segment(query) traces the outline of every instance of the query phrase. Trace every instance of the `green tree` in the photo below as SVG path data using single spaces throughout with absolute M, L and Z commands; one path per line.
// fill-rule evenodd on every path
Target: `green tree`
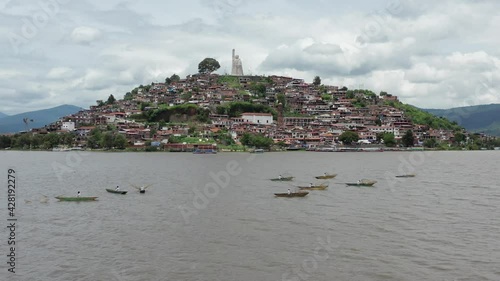
M 166 78 L 165 81 L 166 84 L 169 85 L 174 82 L 178 82 L 180 79 L 179 75 L 175 74 L 174 74 L 171 76 Z
M 220 65 L 218 61 L 212 58 L 206 58 L 198 64 L 198 72 L 204 74 L 208 74 L 213 72 L 219 69 L 220 67 Z
M 94 128 L 90 133 L 87 139 L 87 146 L 91 148 L 96 148 L 100 147 L 101 140 L 102 136 L 102 132 L 97 128 Z
M 105 148 L 110 149 L 113 147 L 114 135 L 113 137 L 112 133 L 107 132 L 102 135 L 101 141 L 100 143 L 101 147 Z
M 243 145 L 256 147 L 259 148 L 270 148 L 270 146 L 275 142 L 270 138 L 263 136 L 265 135 L 260 134 L 256 134 L 244 133 L 240 139 L 240 141 Z
M 283 105 L 285 108 L 286 104 L 286 98 L 285 94 L 281 93 L 278 93 L 276 96 L 277 101 Z
M 60 135 L 59 135 L 55 133 L 50 133 L 46 135 L 44 139 L 44 144 L 49 145 L 46 148 L 50 149 L 60 144 Z
M 193 135 L 196 131 L 196 127 L 194 126 L 190 126 L 188 129 L 188 133 L 189 135 Z
M 436 139 L 435 139 L 431 138 L 433 139 L 428 139 L 424 141 L 423 145 L 428 148 L 432 148 L 436 147 L 437 143 Z
M 250 86 L 250 90 L 255 94 L 261 97 L 266 95 L 266 86 L 262 83 L 252 83 Z
M 322 100 L 325 101 L 330 101 L 332 100 L 332 96 L 329 94 L 325 94 L 321 95 Z
M 383 134 L 383 137 L 384 145 L 388 147 L 393 147 L 397 144 L 396 143 L 395 137 L 393 133 L 389 133 L 387 132 Z
M 31 138 L 30 134 L 26 133 L 25 133 L 16 138 L 16 142 L 15 145 L 17 148 L 26 149 L 30 147 L 31 143 Z
M 176 82 L 180 81 L 180 76 L 176 74 L 173 74 L 170 78 L 172 82 Z
M 387 96 L 388 95 L 387 92 L 383 91 L 382 91 L 378 94 L 381 96 Z
M 376 140 L 379 144 L 380 143 L 383 141 L 384 133 L 382 132 L 378 133 L 376 133 Z
M 402 144 L 406 147 L 413 147 L 414 145 L 414 140 L 415 142 L 414 136 L 412 130 L 407 130 L 405 134 L 403 135 L 402 140 Z
M 67 146 L 72 146 L 74 141 L 74 135 L 70 133 L 63 133 L 65 134 L 61 134 L 59 138 L 59 143 L 64 145 Z
M 133 94 L 131 92 L 127 92 L 124 96 L 124 100 L 133 100 L 134 98 Z
M 344 144 L 349 145 L 353 143 L 353 142 L 357 142 L 359 140 L 359 136 L 358 133 L 351 131 L 345 131 L 339 136 L 339 140 Z
M 116 100 L 112 94 L 108 97 L 107 103 L 108 105 L 113 104 L 114 104 Z
M 313 80 L 313 85 L 318 86 L 322 85 L 321 84 L 321 78 L 319 76 L 315 76 Z
M 375 124 L 378 126 L 381 126 L 382 124 L 382 122 L 380 118 L 378 118 L 375 120 Z
M 126 138 L 125 136 L 121 134 L 118 134 L 114 136 L 113 142 L 113 146 L 118 149 L 125 149 L 128 143 Z
M 214 138 L 217 142 L 218 143 L 226 146 L 230 145 L 234 145 L 235 143 L 231 136 L 227 131 L 228 130 L 224 130 L 219 132 L 214 136 Z
M 459 132 L 458 132 L 454 134 L 454 141 L 458 144 L 464 143 L 466 141 L 466 137 L 463 133 Z
M 241 144 L 244 145 L 249 146 L 251 143 L 251 134 L 246 132 L 245 132 L 240 139 Z
M 10 136 L 4 135 L 0 135 L 0 149 L 2 149 L 6 148 L 11 147 L 12 142 L 12 138 Z

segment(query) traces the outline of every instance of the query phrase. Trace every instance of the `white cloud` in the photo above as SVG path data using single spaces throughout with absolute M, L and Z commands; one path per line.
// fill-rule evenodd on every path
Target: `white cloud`
M 72 77 L 74 75 L 74 71 L 70 68 L 66 67 L 57 67 L 50 69 L 46 77 L 49 79 L 63 79 Z
M 0 73 L 0 94 L 16 98 L 0 104 L 0 111 L 12 113 L 72 103 L 78 106 L 87 107 L 99 99 L 105 99 L 111 94 L 120 97 L 135 86 L 161 80 L 174 73 L 184 76 L 196 72 L 199 61 L 206 57 L 216 58 L 222 64 L 218 73 L 230 72 L 231 49 L 235 48 L 242 60 L 245 73 L 290 75 L 310 81 L 318 74 L 325 83 L 384 90 L 401 97 L 403 101 L 422 107 L 444 108 L 478 102 L 499 102 L 500 76 L 500 39 L 497 35 L 500 3 L 496 1 L 434 1 L 426 0 L 384 1 L 355 1 L 342 3 L 320 0 L 311 2 L 275 0 L 267 1 L 217 0 L 210 4 L 205 1 L 179 2 L 175 4 L 153 1 L 134 2 L 118 0 L 106 2 L 94 0 L 68 1 L 60 5 L 58 13 L 54 14 L 44 26 L 37 27 L 36 34 L 19 44 L 17 54 L 9 41 L 9 34 L 23 35 L 24 19 L 31 19 L 33 15 L 42 11 L 37 0 L 31 0 L 21 5 L 14 1 L 1 1 L 0 22 L 0 44 L 6 52 L 0 53 L 3 69 Z M 387 3 L 401 3 L 394 7 Z
M 78 44 L 89 44 L 97 40 L 101 37 L 101 31 L 98 29 L 90 27 L 81 26 L 74 29 L 71 34 L 71 37 L 74 42 Z

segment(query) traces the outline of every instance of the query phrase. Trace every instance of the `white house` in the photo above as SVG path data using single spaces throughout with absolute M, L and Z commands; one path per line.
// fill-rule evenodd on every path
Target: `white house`
M 273 118 L 272 114 L 268 113 L 242 113 L 242 117 L 241 117 L 244 121 L 245 122 L 256 124 L 270 125 L 273 124 Z
M 75 122 L 70 121 L 68 122 L 62 122 L 61 129 L 61 130 L 68 131 L 74 131 L 75 129 Z

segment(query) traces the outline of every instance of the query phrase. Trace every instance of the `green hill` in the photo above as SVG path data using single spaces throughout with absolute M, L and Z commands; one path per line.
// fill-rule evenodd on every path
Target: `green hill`
M 77 113 L 81 108 L 76 106 L 70 105 L 61 105 L 53 108 L 29 112 L 14 115 L 5 117 L 0 119 L 0 133 L 16 133 L 20 131 L 25 131 L 26 129 L 25 123 L 23 122 L 23 118 L 27 118 L 33 120 L 33 121 L 29 123 L 29 128 L 39 128 L 49 124 L 58 120 L 62 117 L 72 114 Z
M 415 124 L 423 125 L 427 125 L 433 129 L 443 129 L 456 131 L 460 131 L 464 128 L 459 123 L 442 116 L 435 114 L 408 104 L 404 104 L 400 102 L 388 102 L 387 104 L 392 106 L 403 111 L 408 118 Z
M 445 109 L 426 109 L 424 110 L 435 115 L 444 117 L 455 122 L 472 132 L 479 132 L 495 136 L 500 136 L 500 104 L 490 104 L 488 105 L 483 105 Z

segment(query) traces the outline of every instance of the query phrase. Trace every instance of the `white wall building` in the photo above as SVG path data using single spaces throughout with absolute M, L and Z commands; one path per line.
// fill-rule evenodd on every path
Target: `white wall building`
M 62 122 L 61 129 L 61 130 L 68 131 L 74 131 L 75 129 L 75 122 L 70 121 L 68 122 Z
M 243 113 L 241 118 L 246 122 L 256 124 L 270 125 L 273 124 L 273 118 L 272 114 L 268 113 Z

